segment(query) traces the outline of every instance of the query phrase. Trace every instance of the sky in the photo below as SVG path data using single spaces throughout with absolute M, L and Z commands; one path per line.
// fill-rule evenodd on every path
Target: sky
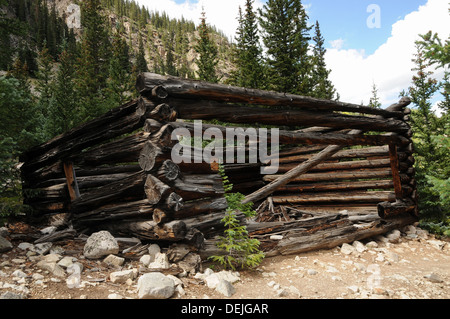
M 372 94 L 372 86 L 376 85 L 381 103 L 384 108 L 399 100 L 399 93 L 411 85 L 414 64 L 411 60 L 416 51 L 414 42 L 419 39 L 419 34 L 424 34 L 431 30 L 439 34 L 440 38 L 444 40 L 450 36 L 450 26 L 449 1 L 443 0 L 303 0 L 302 2 L 307 11 L 311 25 L 318 21 L 325 41 L 327 66 L 331 71 L 330 78 L 340 95 L 340 101 L 367 105 Z M 209 24 L 214 25 L 228 36 L 233 39 L 237 26 L 238 7 L 245 7 L 245 0 L 136 0 L 150 10 L 165 11 L 173 18 L 184 17 L 199 23 L 203 6 Z M 267 0 L 254 0 L 254 8 L 261 8 Z M 441 79 L 444 71 L 435 71 L 435 77 Z M 434 103 L 441 97 L 436 96 Z

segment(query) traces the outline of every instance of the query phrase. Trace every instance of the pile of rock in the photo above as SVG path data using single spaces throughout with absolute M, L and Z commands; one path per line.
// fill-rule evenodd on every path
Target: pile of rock
M 231 284 L 239 280 L 239 273 L 224 272 L 216 273 L 209 269 L 202 273 L 202 262 L 200 256 L 192 251 L 186 245 L 173 245 L 163 251 L 157 244 L 143 245 L 139 243 L 120 251 L 119 243 L 120 239 L 113 237 L 108 231 L 100 231 L 89 236 L 84 243 L 81 254 L 76 257 L 68 254 L 61 246 L 57 246 L 50 242 L 34 244 L 26 242 L 22 242 L 15 247 L 3 237 L 1 242 L 5 244 L 2 252 L 6 252 L 14 249 L 20 258 L 9 259 L 7 255 L 3 255 L 5 261 L 0 262 L 0 289 L 8 290 L 0 298 L 26 298 L 30 293 L 29 286 L 45 287 L 49 282 L 66 282 L 67 287 L 71 289 L 83 288 L 93 283 L 88 280 L 83 280 L 87 272 L 84 265 L 91 263 L 102 265 L 113 270 L 106 277 L 94 279 L 99 282 L 109 282 L 115 285 L 126 285 L 134 290 L 129 289 L 141 299 L 164 299 L 183 296 L 185 294 L 181 278 L 195 275 L 198 280 L 206 282 L 209 287 L 218 291 L 230 298 L 236 292 Z M 134 250 L 140 251 L 131 264 L 128 259 L 121 256 Z M 10 277 L 10 274 L 5 273 L 1 269 L 9 270 L 12 274 L 13 283 L 2 282 L 2 278 Z M 123 298 L 120 294 L 110 294 L 109 298 Z M 6 229 L 2 229 L 3 235 L 7 236 Z

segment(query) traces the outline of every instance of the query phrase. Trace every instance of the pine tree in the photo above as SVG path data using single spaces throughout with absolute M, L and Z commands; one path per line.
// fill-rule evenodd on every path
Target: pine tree
M 308 17 L 304 8 L 300 0 L 268 0 L 266 4 L 259 11 L 260 16 L 259 20 L 262 31 L 262 37 L 264 44 L 267 49 L 268 79 L 268 83 L 271 89 L 282 92 L 289 93 L 307 95 L 312 91 L 309 77 L 310 73 L 310 63 L 308 53 L 308 42 L 310 39 L 309 32 L 311 28 L 307 24 Z
M 131 75 L 131 65 L 130 61 L 129 48 L 125 40 L 116 32 L 113 37 L 112 48 L 112 56 L 110 62 L 110 68 L 108 82 L 108 89 L 110 94 L 111 104 L 114 108 L 129 100 L 133 85 Z
M 311 80 L 312 92 L 311 96 L 313 97 L 332 100 L 335 96 L 336 91 L 332 83 L 329 79 L 329 76 L 332 70 L 328 70 L 326 66 L 325 59 L 326 50 L 324 47 L 324 39 L 322 35 L 320 30 L 320 26 L 318 21 L 316 21 L 315 30 L 315 34 L 313 38 L 314 44 L 313 50 L 313 54 L 311 58 L 312 68 L 311 73 L 312 71 Z
M 209 28 L 206 23 L 206 14 L 203 10 L 202 14 L 201 23 L 198 29 L 199 33 L 199 37 L 197 45 L 195 46 L 195 50 L 199 56 L 196 61 L 198 68 L 198 76 L 200 80 L 203 80 L 208 82 L 217 83 L 219 82 L 219 78 L 217 75 L 216 69 L 218 62 L 218 50 L 216 44 L 210 36 Z
M 174 36 L 174 32 L 170 30 L 170 35 L 167 44 L 166 49 L 167 53 L 166 58 L 166 71 L 168 75 L 177 76 L 178 74 L 177 69 L 175 63 L 175 59 L 173 51 L 174 50 L 173 46 Z
M 137 72 L 148 72 L 148 67 L 147 62 L 145 58 L 145 54 L 144 47 L 141 35 L 139 34 L 139 44 L 138 53 L 136 57 L 136 66 Z
M 49 123 L 47 126 L 48 135 L 55 136 L 63 133 L 81 123 L 79 108 L 77 101 L 77 97 L 75 89 L 75 81 L 74 58 L 75 54 L 71 51 L 69 46 L 66 46 L 59 56 L 59 64 L 53 84 L 53 90 L 54 100 L 53 107 L 49 113 Z
M 378 90 L 377 87 L 375 83 L 373 83 L 372 92 L 372 96 L 369 101 L 369 106 L 375 108 L 381 108 L 381 104 L 379 100 L 378 94 Z
M 109 70 L 109 62 L 111 47 L 106 26 L 106 21 L 101 11 L 100 0 L 92 0 L 90 1 L 83 1 L 81 7 L 81 21 L 83 30 L 79 55 L 76 67 L 77 72 L 76 77 L 76 85 L 82 107 L 80 111 L 82 112 L 82 117 L 86 120 L 94 118 L 108 110 L 111 107 L 105 103 L 105 91 Z
M 414 60 L 416 67 L 412 70 L 418 72 L 413 76 L 412 85 L 409 89 L 409 94 L 415 107 L 411 115 L 411 121 L 413 132 L 413 136 L 415 143 L 416 174 L 417 186 L 420 200 L 419 203 L 419 208 L 422 214 L 426 216 L 436 216 L 440 215 L 442 211 L 439 202 L 439 197 L 431 191 L 432 185 L 429 181 L 428 175 L 433 176 L 438 169 L 439 163 L 436 151 L 436 145 L 433 141 L 433 136 L 439 134 L 440 125 L 438 119 L 432 109 L 431 99 L 438 89 L 437 81 L 431 77 L 433 72 L 428 70 L 431 62 L 425 57 L 422 44 L 416 43 L 417 52 Z
M 236 42 L 237 42 L 234 54 L 235 63 L 237 70 L 233 72 L 231 81 L 234 85 L 250 88 L 263 88 L 264 78 L 264 74 L 262 64 L 262 50 L 260 46 L 257 21 L 255 12 L 253 10 L 253 0 L 247 0 L 246 5 L 245 15 L 242 15 L 242 11 L 239 6 L 239 26 L 237 31 Z

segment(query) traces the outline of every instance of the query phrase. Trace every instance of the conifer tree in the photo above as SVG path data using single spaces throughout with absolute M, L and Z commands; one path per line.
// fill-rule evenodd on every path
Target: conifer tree
M 100 0 L 93 0 L 89 1 L 83 1 L 81 7 L 81 21 L 83 29 L 80 52 L 76 67 L 77 73 L 76 78 L 76 84 L 79 95 L 80 102 L 82 105 L 82 117 L 86 120 L 93 118 L 107 111 L 110 107 L 104 103 L 105 99 L 105 89 L 109 71 L 110 45 L 105 19 L 102 14 Z
M 198 44 L 194 47 L 199 56 L 196 61 L 198 68 L 198 76 L 200 80 L 203 80 L 208 82 L 217 83 L 219 82 L 219 78 L 217 75 L 216 69 L 218 62 L 218 50 L 215 42 L 211 39 L 208 25 L 206 23 L 206 14 L 203 10 L 202 14 L 201 23 L 198 28 L 199 34 Z
M 267 51 L 268 77 L 268 83 L 271 89 L 278 91 L 287 93 L 307 95 L 311 93 L 310 74 L 310 63 L 308 53 L 308 42 L 310 39 L 309 32 L 311 28 L 307 24 L 308 17 L 304 8 L 300 0 L 268 0 L 266 4 L 259 11 L 260 16 L 259 20 L 262 31 L 262 38 Z
M 124 40 L 117 31 L 113 36 L 112 49 L 112 55 L 110 63 L 110 68 L 108 82 L 108 89 L 110 94 L 111 106 L 116 107 L 122 104 L 128 100 L 130 96 L 133 85 L 131 75 L 131 65 L 130 61 L 129 48 L 125 40 Z
M 436 144 L 433 140 L 433 136 L 438 135 L 441 128 L 439 124 L 439 120 L 432 110 L 432 106 L 431 99 L 438 89 L 437 81 L 431 77 L 433 72 L 429 70 L 430 62 L 425 56 L 422 44 L 416 43 L 417 52 L 413 60 L 417 66 L 412 70 L 418 72 L 413 76 L 412 85 L 409 89 L 409 95 L 415 108 L 411 114 L 411 125 L 413 130 L 415 145 L 415 162 L 417 186 L 420 200 L 419 203 L 419 210 L 426 216 L 438 216 L 441 212 L 441 207 L 439 203 L 439 196 L 434 194 L 431 190 L 432 186 L 429 182 L 428 176 L 432 176 L 439 171 L 439 158 L 437 157 Z
M 139 44 L 138 53 L 136 57 L 136 66 L 137 72 L 148 72 L 148 67 L 147 62 L 145 58 L 145 54 L 144 47 L 141 35 L 139 34 Z
M 336 91 L 332 83 L 329 79 L 329 76 L 332 70 L 328 70 L 326 66 L 325 59 L 326 50 L 324 47 L 324 39 L 322 35 L 320 30 L 320 26 L 318 21 L 316 21 L 315 28 L 315 34 L 313 38 L 314 44 L 313 50 L 313 54 L 311 58 L 312 67 L 311 68 L 311 80 L 312 92 L 311 96 L 318 98 L 327 99 L 331 100 L 334 99 Z
M 369 101 L 369 106 L 375 108 L 379 108 L 381 107 L 381 103 L 380 103 L 378 95 L 378 91 L 377 87 L 375 83 L 373 83 L 372 92 L 372 96 Z
M 237 31 L 236 42 L 237 42 L 234 54 L 235 63 L 237 70 L 233 72 L 231 81 L 234 85 L 251 88 L 263 88 L 264 79 L 264 75 L 262 63 L 262 51 L 259 40 L 257 20 L 256 15 L 253 9 L 254 0 L 247 0 L 246 3 L 245 15 L 242 14 L 242 10 L 239 6 L 239 26 Z

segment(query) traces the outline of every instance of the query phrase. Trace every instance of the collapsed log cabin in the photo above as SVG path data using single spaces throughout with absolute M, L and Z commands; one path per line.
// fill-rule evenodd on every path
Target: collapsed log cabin
M 278 128 L 277 141 L 280 146 L 269 155 L 251 161 L 250 151 L 275 138 L 271 135 L 244 139 L 244 143 L 227 144 L 223 150 L 235 155 L 222 164 L 235 192 L 245 194 L 245 202 L 253 202 L 257 216 L 251 220 L 239 215 L 252 237 L 259 239 L 266 255 L 291 254 L 324 248 L 331 248 L 344 243 L 379 235 L 417 220 L 417 198 L 411 128 L 408 124 L 410 99 L 405 98 L 385 109 L 287 94 L 208 83 L 148 73 L 143 73 L 136 79 L 140 97 L 45 143 L 31 149 L 21 155 L 24 202 L 32 207 L 31 220 L 40 223 L 70 225 L 79 232 L 87 233 L 99 230 L 108 230 L 117 235 L 164 243 L 186 243 L 205 257 L 218 253 L 214 243 L 223 230 L 222 218 L 227 207 L 221 178 L 218 172 L 217 156 L 204 156 L 202 144 L 185 143 L 180 161 L 174 162 L 173 152 L 180 143 L 174 136 L 197 133 L 194 120 L 202 120 L 201 133 L 209 129 L 223 133 L 239 127 Z M 274 172 L 271 165 L 276 161 L 278 169 Z

